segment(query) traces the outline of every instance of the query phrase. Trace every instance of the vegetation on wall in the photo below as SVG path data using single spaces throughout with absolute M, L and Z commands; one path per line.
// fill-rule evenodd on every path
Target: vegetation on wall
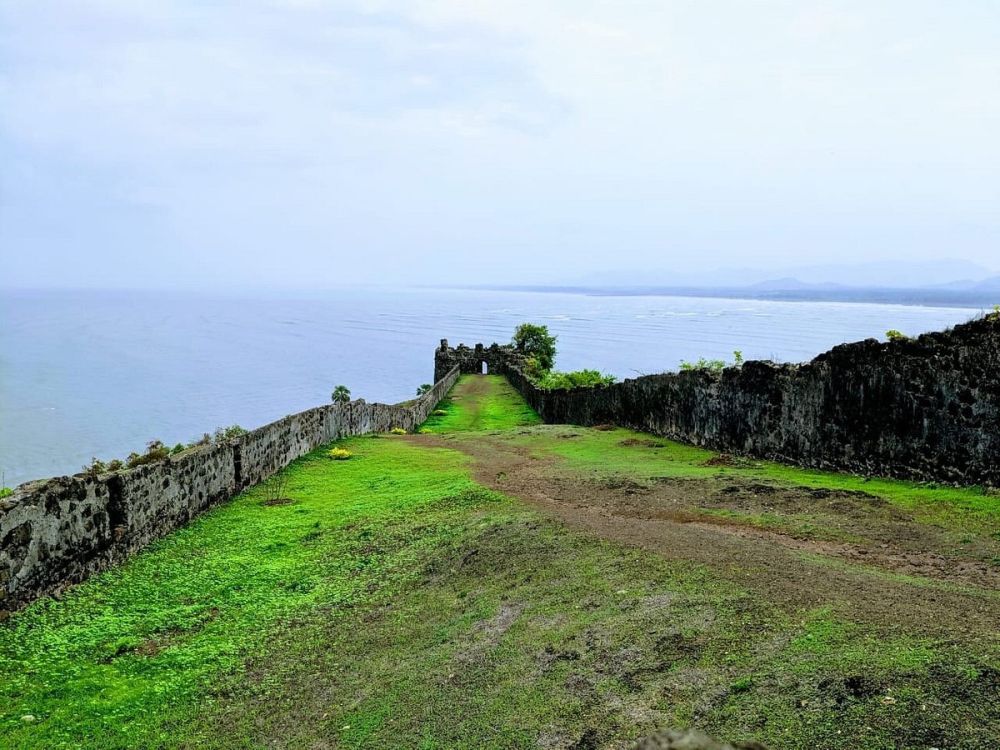
M 547 390 L 608 385 L 617 381 L 614 376 L 590 369 L 567 372 L 553 370 L 556 353 L 556 343 L 557 337 L 549 333 L 547 326 L 525 323 L 516 328 L 512 341 L 517 352 L 523 355 L 525 373 L 537 387 Z
M 706 370 L 712 372 L 721 373 L 726 367 L 734 367 L 738 368 L 742 366 L 744 362 L 744 357 L 740 350 L 733 351 L 733 361 L 730 363 L 720 359 L 707 359 L 703 357 L 694 362 L 688 361 L 682 361 L 680 364 L 680 370 L 684 371 L 697 370 Z
M 143 453 L 131 452 L 125 460 L 115 459 L 106 462 L 94 457 L 89 465 L 84 466 L 82 470 L 85 475 L 95 477 L 105 473 L 114 472 L 124 469 L 130 469 L 164 460 L 168 457 L 196 447 L 210 445 L 217 445 L 239 437 L 248 432 L 239 425 L 232 425 L 227 427 L 220 427 L 213 433 L 204 433 L 201 438 L 187 443 L 178 443 L 171 448 L 158 439 L 151 440 Z
M 351 399 L 351 391 L 346 386 L 341 384 L 335 387 L 331 394 L 331 400 L 335 403 L 348 403 Z
M 557 337 L 549 333 L 547 326 L 527 323 L 521 323 L 514 332 L 512 342 L 517 352 L 523 356 L 528 364 L 529 370 L 535 370 L 541 372 L 552 370 L 555 361 Z
M 613 384 L 616 380 L 615 376 L 604 374 L 591 368 L 577 371 L 566 372 L 554 371 L 547 372 L 539 378 L 534 381 L 537 386 L 546 390 L 597 386 Z

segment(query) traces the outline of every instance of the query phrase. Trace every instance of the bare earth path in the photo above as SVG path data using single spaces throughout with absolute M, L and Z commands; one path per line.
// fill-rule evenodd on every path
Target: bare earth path
M 954 554 L 946 535 L 866 493 L 782 486 L 742 477 L 680 478 L 662 477 L 651 481 L 638 474 L 597 477 L 558 457 L 539 450 L 534 436 L 581 441 L 595 431 L 566 426 L 544 426 L 464 438 L 461 434 L 412 436 L 413 442 L 459 449 L 474 458 L 474 477 L 485 486 L 522 499 L 568 526 L 670 558 L 705 564 L 724 577 L 790 609 L 826 606 L 885 630 L 905 629 L 963 639 L 997 641 L 1000 618 L 1000 568 L 986 560 Z M 732 516 L 709 515 L 704 512 L 757 504 L 766 506 L 774 515 L 808 506 L 838 517 L 838 525 L 847 527 L 853 542 L 810 539 L 776 524 L 770 529 L 755 528 Z M 471 378 L 458 391 L 463 402 L 479 403 L 489 387 L 486 378 Z M 624 438 L 610 450 L 640 451 L 658 443 L 647 438 Z

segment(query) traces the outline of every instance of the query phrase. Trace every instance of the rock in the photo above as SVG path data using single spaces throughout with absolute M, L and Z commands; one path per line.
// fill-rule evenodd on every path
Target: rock
M 633 750 L 768 750 L 765 746 L 753 741 L 733 744 L 720 743 L 701 732 L 693 730 L 684 731 L 676 730 L 663 730 L 642 740 L 635 746 Z

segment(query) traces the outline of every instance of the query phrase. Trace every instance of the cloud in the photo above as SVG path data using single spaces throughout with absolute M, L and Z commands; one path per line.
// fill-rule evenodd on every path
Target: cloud
M 608 3 L 594 1 L 360 0 L 353 2 L 40 2 L 0 4 L 0 247 L 7 277 L 17 283 L 324 284 L 339 280 L 459 280 L 490 264 L 511 279 L 556 277 L 577 266 L 692 267 L 708 256 L 717 264 L 746 264 L 746 254 L 777 263 L 866 257 L 874 253 L 992 257 L 999 229 L 997 171 L 1000 166 L 1000 55 L 989 32 L 1000 12 L 974 3 L 943 16 L 931 2 L 800 2 Z

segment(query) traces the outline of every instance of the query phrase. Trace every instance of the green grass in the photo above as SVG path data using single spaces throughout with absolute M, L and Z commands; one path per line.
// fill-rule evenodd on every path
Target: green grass
M 161 541 L 127 563 L 70 590 L 62 601 L 43 600 L 0 625 L 0 748 L 199 748 L 318 747 L 481 748 L 590 747 L 637 738 L 660 727 L 696 725 L 728 739 L 756 737 L 776 748 L 988 747 L 1000 727 L 995 711 L 998 654 L 954 640 L 936 641 L 914 633 L 877 634 L 825 608 L 796 612 L 752 594 L 707 567 L 667 559 L 568 530 L 521 503 L 480 487 L 470 478 L 470 459 L 456 450 L 419 445 L 420 438 L 370 437 L 339 441 L 352 460 L 333 461 L 320 449 L 286 469 L 291 505 L 265 506 L 263 492 L 251 490 Z M 486 435 L 523 444 L 584 474 L 697 477 L 717 476 L 721 469 L 701 465 L 712 453 L 667 442 L 661 449 L 617 445 L 635 432 L 529 426 L 539 421 L 502 379 L 463 380 L 426 428 L 472 441 Z M 766 465 L 725 471 L 789 482 L 859 480 Z M 973 494 L 925 489 L 927 499 L 918 503 L 978 507 Z M 887 492 L 909 497 L 902 483 L 888 483 Z
M 462 375 L 453 391 L 437 406 L 445 415 L 431 415 L 422 428 L 432 433 L 449 433 L 475 431 L 499 430 L 541 423 L 539 417 L 503 377 L 492 375 Z M 482 392 L 474 395 L 473 388 L 481 386 Z
M 382 557 L 359 548 L 357 524 L 376 525 L 405 514 L 416 522 L 427 507 L 473 488 L 460 453 L 415 448 L 399 440 L 360 438 L 339 443 L 355 453 L 352 461 L 334 462 L 318 450 L 289 469 L 289 492 L 295 504 L 270 507 L 262 505 L 263 494 L 251 491 L 164 539 L 120 568 L 104 573 L 73 589 L 64 601 L 42 600 L 0 627 L 0 733 L 3 747 L 80 747 L 86 737 L 102 737 L 106 747 L 135 747 L 158 737 L 165 704 L 181 715 L 220 673 L 238 670 L 248 655 L 264 647 L 270 632 L 283 620 L 319 606 L 357 605 L 385 572 Z

